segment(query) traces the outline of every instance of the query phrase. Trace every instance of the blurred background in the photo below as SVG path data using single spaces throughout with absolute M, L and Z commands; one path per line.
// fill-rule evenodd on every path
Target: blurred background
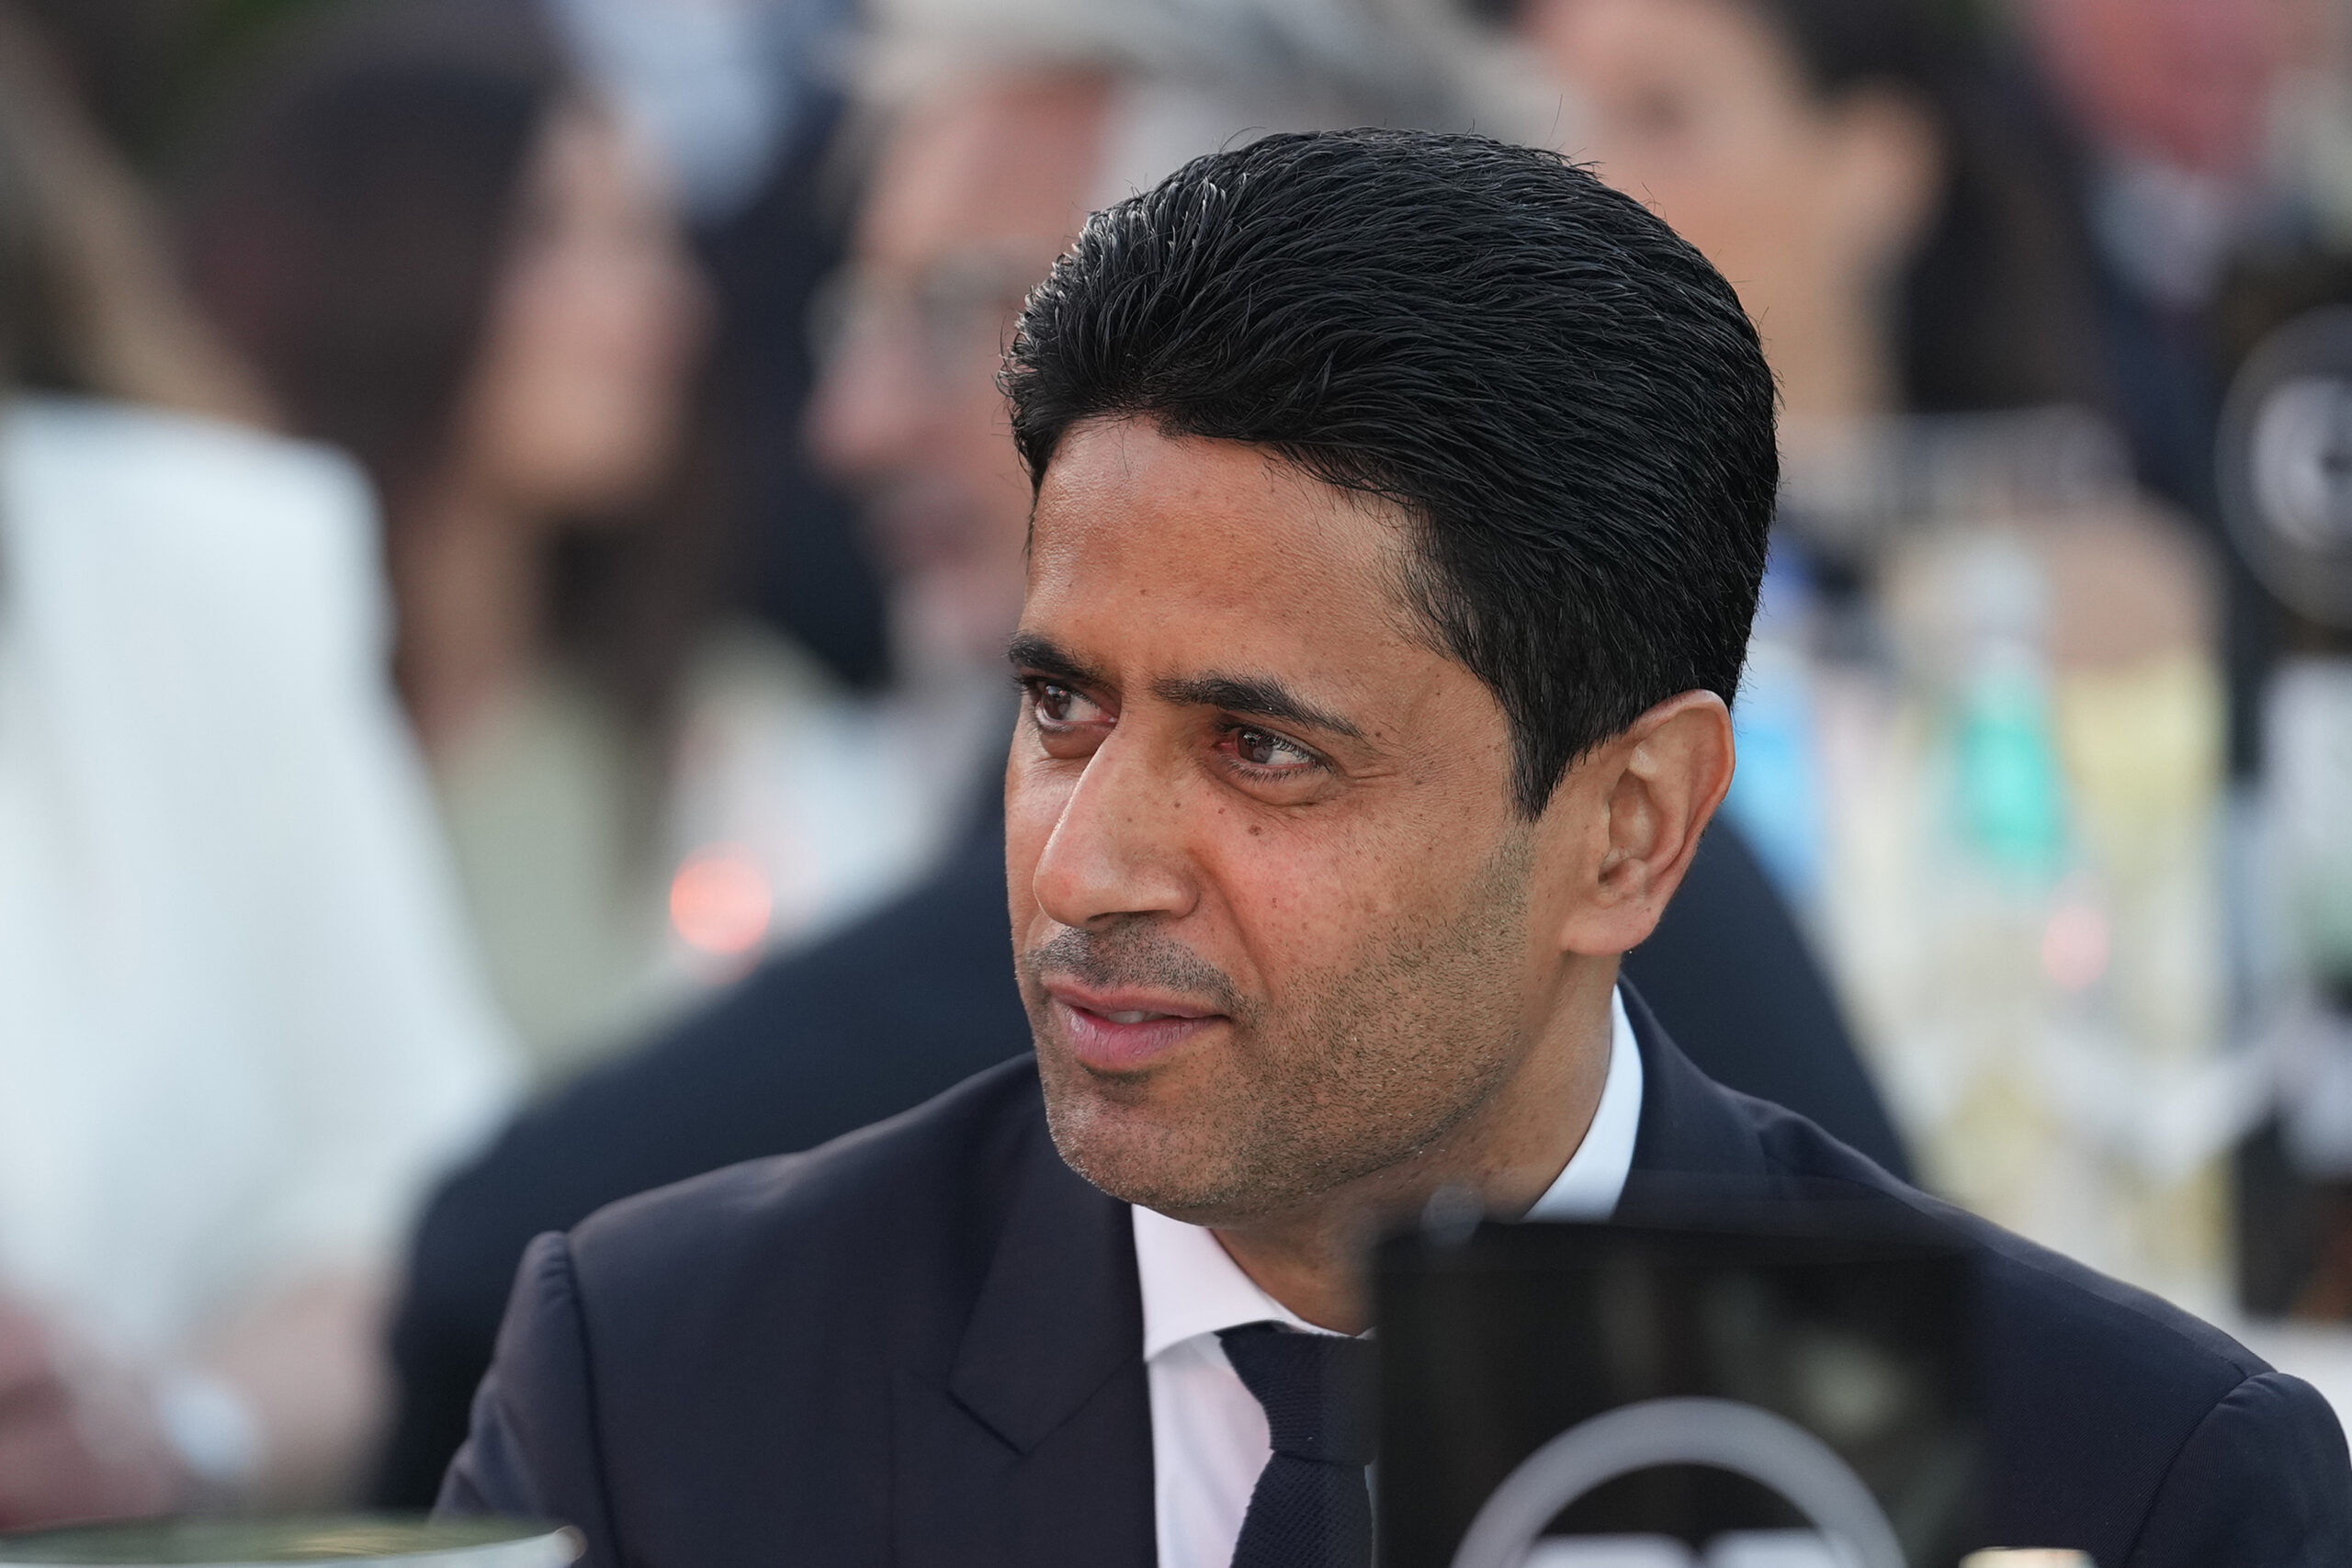
M 643 1074 L 690 1081 L 718 1018 L 754 1055 L 830 1007 L 817 983 L 943 902 L 995 785 L 1025 500 L 991 375 L 1013 311 L 1088 211 L 1239 135 L 1365 120 L 1480 129 L 1567 151 L 1654 208 L 1726 273 L 1757 320 L 1783 392 L 1783 505 L 1745 691 L 1730 823 L 1805 941 L 1911 1168 L 1929 1189 L 2215 1319 L 2352 1410 L 2352 2 L 2335 0 L 0 0 L 0 1527 L 166 1509 L 425 1500 L 463 1412 L 425 1412 L 435 1258 L 427 1199 L 540 1179 L 484 1158 L 607 1086 L 604 1129 L 628 1129 Z M 678 1134 L 675 1174 L 776 1148 Z M 467 1288 L 494 1309 L 520 1239 L 482 1248 Z M 891 1072 L 844 1045 L 837 1073 Z

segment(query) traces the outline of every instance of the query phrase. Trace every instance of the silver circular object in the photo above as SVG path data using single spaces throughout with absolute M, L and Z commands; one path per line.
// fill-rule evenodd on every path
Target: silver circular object
M 581 1555 L 584 1545 L 576 1531 L 544 1521 L 492 1517 L 433 1520 L 416 1517 L 349 1515 L 255 1519 L 195 1517 L 94 1526 L 0 1536 L 0 1565 L 48 1568 L 252 1568 L 291 1563 L 401 1563 L 422 1568 L 566 1568 Z
M 1624 1475 L 1665 1465 L 1699 1465 L 1738 1473 L 1772 1489 L 1859 1568 L 1905 1568 L 1900 1544 L 1877 1501 L 1847 1464 L 1815 1435 L 1769 1411 L 1732 1401 L 1695 1397 L 1652 1400 L 1611 1410 L 1559 1434 L 1521 1462 L 1492 1494 L 1472 1522 L 1453 1559 L 1452 1568 L 1521 1568 L 1535 1541 L 1562 1510 L 1597 1487 Z
M 2265 339 L 2239 370 L 2224 403 L 2216 459 L 2223 516 L 2233 544 L 2259 581 L 2282 602 L 2312 620 L 2352 629 L 2352 307 L 2333 306 L 2297 316 Z

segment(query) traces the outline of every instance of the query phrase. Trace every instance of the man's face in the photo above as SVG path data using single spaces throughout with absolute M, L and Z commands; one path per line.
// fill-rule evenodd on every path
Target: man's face
M 812 413 L 811 441 L 825 468 L 862 496 L 868 524 L 892 577 L 900 650 L 919 668 L 995 660 L 1019 609 L 1022 547 L 1030 497 L 995 380 L 1002 349 L 1024 292 L 1043 277 L 1082 223 L 1099 155 L 1105 88 L 1093 77 L 1008 78 L 965 85 L 914 111 L 893 130 L 863 213 L 853 264 L 840 281 L 831 345 Z
M 1164 436 L 1143 423 L 1081 424 L 1065 438 L 1038 494 L 1016 668 L 1029 694 L 1007 771 L 1009 883 L 1013 934 L 1055 1138 L 1067 1161 L 1107 1192 L 1199 1224 L 1231 1224 L 1285 1210 L 1437 1147 L 1504 1090 L 1526 1061 L 1543 998 L 1548 909 L 1529 826 L 1512 807 L 1510 739 L 1499 704 L 1467 669 L 1434 649 L 1397 589 L 1409 535 L 1395 508 L 1313 481 L 1246 444 Z

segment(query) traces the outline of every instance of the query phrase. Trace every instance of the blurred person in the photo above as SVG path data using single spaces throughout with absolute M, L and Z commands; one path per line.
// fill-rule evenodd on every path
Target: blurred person
M 1653 215 L 1560 157 L 1471 136 L 1362 130 L 1270 136 L 1210 155 L 1097 216 L 1028 301 L 1005 361 L 1013 434 L 1035 486 L 1027 594 L 1008 659 L 1027 695 L 1004 775 L 1012 959 L 1036 1050 L 862 1134 L 646 1194 L 532 1246 L 443 1509 L 535 1513 L 575 1521 L 590 1564 L 735 1559 L 779 1540 L 819 1561 L 1370 1568 L 1373 1518 L 1366 1247 L 1446 1192 L 1498 1218 L 1644 1220 L 1740 1212 L 1813 1234 L 1917 1237 L 1965 1258 L 1982 1377 L 1962 1550 L 1999 1542 L 2138 1568 L 2313 1565 L 2352 1553 L 2352 1474 L 2342 1431 L 2318 1394 L 2188 1315 L 1905 1187 L 1798 1117 L 1720 1089 L 1690 1066 L 1618 972 L 1679 886 L 1734 768 L 1730 713 L 1767 549 L 1775 471 L 1772 377 L 1732 288 Z
M 2102 338 L 2113 394 L 2151 482 L 2186 509 L 2209 514 L 2212 438 L 2218 410 L 2217 370 L 2200 326 L 2237 249 L 2281 213 L 2283 195 L 2266 166 L 2275 96 L 2302 43 L 2299 0 L 2030 0 L 2020 8 L 2024 36 L 2058 122 L 2050 129 L 2072 168 L 2102 280 Z
M 845 223 L 828 151 L 844 104 L 838 55 L 854 24 L 846 0 L 713 0 L 684 8 L 667 0 L 547 0 L 590 71 L 646 131 L 672 175 L 717 293 L 718 375 L 726 379 L 743 430 L 797 431 L 813 382 L 810 290 L 841 262 Z M 752 523 L 732 599 L 777 626 L 855 692 L 882 693 L 891 678 L 881 576 L 847 502 L 816 472 L 802 441 L 774 438 L 743 445 L 741 504 Z
M 2023 52 L 2007 107 L 2048 147 L 2065 175 L 2082 254 L 2094 285 L 2092 366 L 2101 380 L 2100 409 L 2125 434 L 2139 479 L 2212 536 L 2227 569 L 2222 631 L 2230 688 L 2229 761 L 2235 779 L 2250 780 L 2261 765 L 2265 682 L 2283 637 L 2278 604 L 2224 542 L 2214 461 L 2222 386 L 2218 310 L 2226 283 L 2244 262 L 2323 239 L 2317 190 L 2299 186 L 2292 163 L 2311 151 L 2289 124 L 2297 78 L 2342 61 L 2340 7 L 2307 0 L 2031 0 L 2018 8 Z
M 797 649 L 719 613 L 731 515 L 713 446 L 737 436 L 695 391 L 709 304 L 654 164 L 620 118 L 582 86 L 536 10 L 526 3 L 428 3 L 341 10 L 293 47 L 201 177 L 187 226 L 193 276 L 214 316 L 259 367 L 288 424 L 357 455 L 384 500 L 386 557 L 396 597 L 400 686 L 434 767 L 466 895 L 498 996 L 548 1080 L 610 1048 L 778 942 L 873 898 L 929 852 L 943 807 L 926 804 L 927 778 Z
M 0 1529 L 202 1506 L 314 1506 L 343 1496 L 379 1432 L 385 1390 L 379 1337 L 394 1241 L 420 1187 L 510 1101 L 515 1066 L 465 951 L 424 783 L 384 677 L 372 510 L 361 478 L 339 457 L 252 429 L 262 399 L 180 297 L 133 184 L 83 122 L 22 17 L 0 8 Z
M 1387 120 L 1467 124 L 1490 113 L 1464 37 L 1382 23 L 1377 10 L 1248 3 L 1208 17 L 1149 1 L 1127 5 L 947 4 L 881 7 L 861 83 L 876 144 L 850 266 L 820 308 L 832 344 L 811 426 L 819 457 L 864 499 L 889 564 L 900 660 L 916 682 L 963 697 L 985 726 L 940 725 L 933 764 L 975 795 L 992 791 L 1006 714 L 1001 659 L 1020 603 L 1030 490 L 1004 434 L 999 354 L 1023 295 L 1072 242 L 1087 210 L 1244 131 L 1283 123 Z M 1017 996 L 1005 973 L 1001 823 L 992 806 L 940 874 L 899 903 L 812 951 L 772 963 L 698 1019 L 521 1117 L 496 1147 L 445 1188 L 422 1224 L 395 1341 L 404 1404 L 380 1495 L 404 1504 L 428 1498 L 458 1439 L 525 1245 L 632 1192 L 759 1155 L 808 1146 L 906 1107 L 1029 1043 Z M 1907 1158 L 1790 914 L 1736 835 L 1709 834 L 1681 899 L 1629 965 L 1645 995 L 1709 1068 L 1746 1090 L 1798 1108 L 1899 1171 Z
M 1987 56 L 1923 0 L 1526 0 L 1513 13 L 1520 37 L 1586 105 L 1577 142 L 1603 177 L 1649 202 L 1733 278 L 1763 338 L 1786 408 L 1781 523 L 1747 687 L 1742 773 L 1728 803 L 1813 920 L 1939 1187 L 2004 1223 L 2110 1269 L 2215 1307 L 2224 1249 L 2214 1156 L 2233 1134 L 2245 1097 L 2217 1055 L 2223 1032 L 2217 840 L 2222 721 L 2207 559 L 2135 493 L 2086 416 L 2013 411 L 2097 400 L 2088 284 L 2069 257 L 2061 186 L 1995 116 Z
M 1766 338 L 1796 448 L 1840 435 L 1838 424 L 1899 412 L 2012 409 L 2090 398 L 2079 363 L 2089 344 L 2081 280 L 2065 246 L 2064 196 L 2032 148 L 1998 121 L 1980 43 L 1925 0 L 1509 0 L 1501 8 L 1538 61 L 1575 89 L 1580 112 L 1566 135 L 1610 182 L 1642 197 L 1726 270 Z

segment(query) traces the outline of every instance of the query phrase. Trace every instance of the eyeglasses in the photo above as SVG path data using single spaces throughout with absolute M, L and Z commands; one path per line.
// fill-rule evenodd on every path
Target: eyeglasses
M 879 341 L 912 347 L 933 384 L 944 384 L 966 373 L 982 353 L 1001 355 L 1017 312 L 1040 275 L 1035 262 L 984 253 L 945 257 L 910 277 L 880 276 L 850 263 L 829 276 L 812 291 L 808 310 L 808 338 L 820 364 Z

